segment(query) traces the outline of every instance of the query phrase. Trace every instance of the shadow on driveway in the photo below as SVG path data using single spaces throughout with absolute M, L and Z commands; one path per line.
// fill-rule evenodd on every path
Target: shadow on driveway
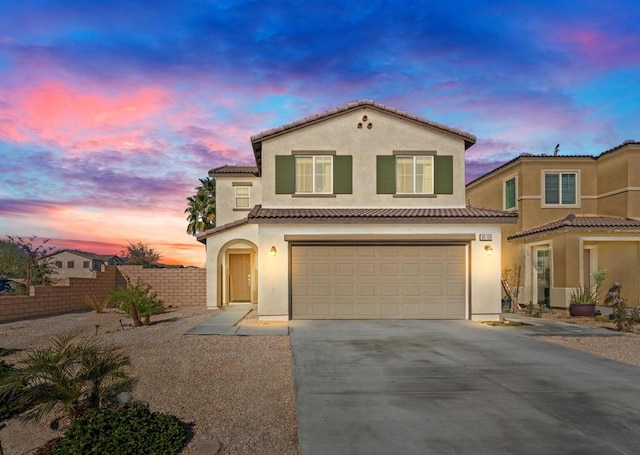
M 521 332 L 518 327 L 493 327 L 467 321 L 290 321 L 301 454 L 497 454 L 631 454 L 640 452 L 640 369 L 532 338 L 531 328 Z

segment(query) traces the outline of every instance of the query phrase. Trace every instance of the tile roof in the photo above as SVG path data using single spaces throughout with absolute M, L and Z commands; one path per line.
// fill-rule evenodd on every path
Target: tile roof
M 346 112 L 365 107 L 376 109 L 382 111 L 428 126 L 459 136 L 465 141 L 465 148 L 468 148 L 476 142 L 476 136 L 458 129 L 452 128 L 447 126 L 424 118 L 371 100 L 363 99 L 320 113 L 306 117 L 302 119 L 285 125 L 267 130 L 250 137 L 257 165 L 261 168 L 261 161 L 262 141 L 271 137 L 276 136 L 295 129 L 309 125 Z
M 236 166 L 226 165 L 210 170 L 209 172 L 209 176 L 258 176 L 258 168 L 255 166 Z
M 277 208 L 262 208 L 259 204 L 248 214 L 249 223 L 289 223 L 294 222 L 327 223 L 368 223 L 375 222 L 438 223 L 515 223 L 517 219 L 517 213 L 475 207 L 455 208 L 434 208 L 430 209 L 418 208 L 407 208 L 403 209 L 389 208 L 333 208 L 321 209 L 299 208 L 283 209 Z
M 628 232 L 640 232 L 640 220 L 620 217 L 608 216 L 582 215 L 569 214 L 564 218 L 541 225 L 525 231 L 520 232 L 508 237 L 508 240 L 518 240 L 528 237 L 550 233 L 562 233 L 570 231 L 601 231 Z
M 199 233 L 196 237 L 197 240 L 204 243 L 207 236 L 215 234 L 237 227 L 248 223 L 248 218 L 247 217 L 228 223 L 224 225 L 218 226 L 203 232 Z
M 529 159 L 534 160 L 552 160 L 575 159 L 589 159 L 595 161 L 598 157 L 591 155 L 548 155 L 544 154 L 540 155 L 535 155 L 527 153 L 522 153 L 516 157 L 491 170 L 469 182 L 465 185 L 467 187 L 481 180 L 518 161 Z
M 522 160 L 530 159 L 535 160 L 552 160 L 575 159 L 588 159 L 596 161 L 603 157 L 626 147 L 640 145 L 639 141 L 628 140 L 596 156 L 592 155 L 582 155 L 578 154 L 572 155 L 545 155 L 547 154 L 536 155 L 528 153 L 523 153 L 495 168 L 469 182 L 465 185 L 468 187 L 478 181 L 483 179 L 516 162 Z
M 102 261 L 106 262 L 110 259 L 114 257 L 120 259 L 117 255 L 102 255 L 94 253 L 81 250 L 71 249 L 63 249 L 54 251 L 44 257 L 49 257 L 65 252 L 69 252 L 88 259 L 93 259 Z

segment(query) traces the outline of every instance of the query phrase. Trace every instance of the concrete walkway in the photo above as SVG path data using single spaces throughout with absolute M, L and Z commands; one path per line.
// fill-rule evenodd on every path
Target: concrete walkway
M 348 454 L 524 454 L 569 454 L 598 455 L 639 453 L 640 440 L 640 368 L 601 358 L 540 340 L 534 336 L 565 330 L 576 336 L 570 324 L 544 323 L 538 320 L 534 326 L 496 327 L 465 321 L 294 321 L 290 323 L 301 455 Z
M 257 309 L 257 305 L 245 304 L 239 305 L 232 305 L 225 307 L 209 319 L 186 332 L 189 335 L 223 335 L 246 336 L 289 336 L 289 328 L 286 326 L 240 326 L 236 325 L 253 309 Z

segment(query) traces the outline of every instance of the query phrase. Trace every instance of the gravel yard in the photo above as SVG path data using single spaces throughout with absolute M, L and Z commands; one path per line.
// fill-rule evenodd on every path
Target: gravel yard
M 28 349 L 45 346 L 54 335 L 78 330 L 87 335 L 95 335 L 123 346 L 130 356 L 138 382 L 134 390 L 134 399 L 148 403 L 153 411 L 168 412 L 193 425 L 193 437 L 185 450 L 185 454 L 299 454 L 290 342 L 286 336 L 211 336 L 183 335 L 186 331 L 211 317 L 215 313 L 202 307 L 184 307 L 153 317 L 151 326 L 136 328 L 128 326 L 129 319 L 114 310 L 101 314 L 86 312 L 0 324 L 0 347 L 19 350 L 3 359 L 11 363 L 20 359 Z M 640 335 L 635 333 L 617 337 L 539 337 L 544 340 L 640 367 Z M 0 439 L 5 455 L 20 455 L 29 453 L 61 433 L 49 429 L 46 423 L 35 423 L 11 419 L 0 432 Z M 613 323 L 596 321 L 591 318 L 572 318 L 562 310 L 542 316 L 557 321 L 599 327 L 613 328 Z M 253 310 L 240 324 L 245 325 L 281 325 L 287 322 L 259 322 Z
M 540 339 L 589 353 L 595 355 L 615 360 L 640 367 L 640 335 L 638 331 L 639 326 L 636 327 L 635 333 L 626 333 L 620 337 L 537 337 Z M 613 322 L 597 320 L 591 317 L 571 317 L 566 310 L 555 310 L 551 313 L 544 313 L 542 317 L 554 321 L 608 329 L 613 330 L 614 326 Z
M 219 446 L 219 454 L 299 454 L 290 344 L 287 336 L 256 336 L 252 337 L 184 335 L 184 332 L 211 317 L 215 313 L 202 307 L 184 307 L 153 317 L 151 326 L 135 328 L 126 326 L 131 320 L 112 310 L 102 314 L 86 312 L 0 324 L 0 347 L 22 350 L 4 358 L 10 364 L 24 356 L 25 350 L 45 346 L 53 335 L 78 330 L 88 335 L 98 334 L 100 338 L 122 345 L 131 357 L 134 373 L 138 380 L 133 395 L 134 399 L 148 403 L 151 410 L 172 413 L 185 422 L 193 424 L 194 435 L 184 453 L 210 455 Z M 34 423 L 11 419 L 0 432 L 0 439 L 5 455 L 19 455 L 27 453 L 61 434 L 48 428 L 46 423 Z

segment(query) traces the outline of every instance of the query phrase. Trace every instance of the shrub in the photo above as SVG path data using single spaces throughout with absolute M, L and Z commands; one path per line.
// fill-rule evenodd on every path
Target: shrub
M 150 316 L 164 313 L 164 305 L 162 301 L 152 289 L 150 285 L 138 281 L 134 286 L 129 278 L 127 278 L 127 284 L 125 288 L 110 291 L 109 296 L 110 301 L 117 305 L 121 309 L 130 317 L 132 318 L 135 326 L 148 325 L 150 322 Z
M 0 396 L 0 421 L 8 419 L 21 413 L 25 409 L 17 403 L 18 394 L 8 394 L 5 396 Z M 0 383 L 5 376 L 11 373 L 15 369 L 2 360 L 0 360 Z M 7 351 L 3 348 L 0 348 L 4 351 Z
M 133 402 L 114 408 L 93 409 L 73 422 L 55 448 L 50 453 L 56 455 L 81 455 L 89 453 L 117 455 L 156 454 L 179 454 L 185 446 L 187 441 L 187 433 L 183 424 L 173 415 L 154 412 L 150 412 L 147 405 Z
M 130 360 L 118 346 L 99 343 L 95 338 L 76 339 L 76 333 L 54 337 L 50 347 L 29 351 L 27 358 L 16 365 L 0 378 L 0 398 L 14 401 L 19 407 L 27 409 L 25 418 L 39 419 L 54 411 L 61 417 L 75 418 L 83 414 L 87 409 L 106 406 L 116 402 L 116 398 L 119 393 L 132 390 L 134 380 L 129 376 Z
M 109 303 L 109 299 L 104 297 L 100 297 L 96 295 L 86 295 L 85 298 L 85 304 L 92 309 L 97 313 L 103 313 L 105 309 Z
M 612 306 L 613 309 L 612 318 L 618 331 L 622 331 L 629 332 L 633 331 L 633 326 L 639 322 L 640 322 L 640 315 L 637 309 L 631 309 L 626 306 L 626 299 L 621 297 L 622 284 L 618 282 L 614 282 L 612 287 L 609 290 L 606 298 L 605 299 L 605 305 Z

